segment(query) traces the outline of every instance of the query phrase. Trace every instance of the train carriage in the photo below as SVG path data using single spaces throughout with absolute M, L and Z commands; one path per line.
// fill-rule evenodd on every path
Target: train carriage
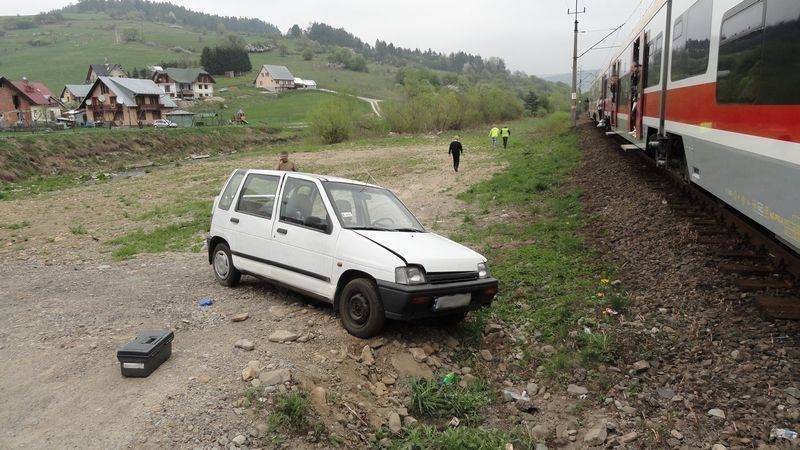
M 656 160 L 658 164 L 681 175 L 688 182 L 696 184 L 767 229 L 796 252 L 800 253 L 800 0 L 656 0 L 612 59 L 601 69 L 590 90 L 597 109 L 593 114 L 608 130 L 621 136 Z

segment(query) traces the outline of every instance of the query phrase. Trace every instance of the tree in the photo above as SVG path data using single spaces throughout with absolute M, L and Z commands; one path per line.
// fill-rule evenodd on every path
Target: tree
M 277 46 L 280 56 L 284 57 L 288 55 L 288 49 L 286 45 L 282 43 Z
M 314 51 L 310 48 L 306 48 L 302 53 L 302 57 L 305 61 L 309 61 L 313 59 L 314 55 Z
M 222 74 L 229 70 L 238 73 L 249 72 L 252 68 L 248 53 L 244 48 L 234 47 L 230 45 L 224 45 L 213 48 L 206 47 L 202 50 L 200 63 L 205 70 L 212 74 Z
M 298 24 L 294 24 L 289 30 L 287 34 L 290 38 L 300 38 L 302 35 L 302 31 Z
M 123 42 L 128 42 L 141 41 L 142 37 L 139 29 L 135 28 L 126 28 L 122 30 L 122 38 Z
M 540 101 L 538 96 L 533 90 L 529 90 L 529 91 L 524 100 L 525 108 L 526 110 L 530 111 L 531 114 L 535 114 L 538 110 L 540 105 Z

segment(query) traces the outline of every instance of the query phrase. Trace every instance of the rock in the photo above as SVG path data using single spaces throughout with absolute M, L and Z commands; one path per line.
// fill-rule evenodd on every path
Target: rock
M 682 440 L 683 438 L 683 434 L 677 430 L 673 429 L 670 432 L 670 436 L 678 440 Z
M 548 450 L 548 448 L 545 444 L 541 443 L 537 443 L 534 450 Z
M 326 389 L 320 386 L 317 386 L 311 389 L 310 395 L 310 399 L 315 408 L 320 415 L 326 415 L 329 410 L 327 403 L 327 393 Z
M 427 343 L 423 344 L 422 348 L 426 355 L 429 356 L 435 353 L 435 350 L 432 344 L 428 342 L 425 342 Z
M 411 427 L 415 426 L 418 422 L 414 417 L 410 416 L 405 416 L 403 419 L 403 425 L 407 427 Z
M 259 378 L 255 378 L 251 380 L 251 386 L 255 387 L 253 388 L 258 388 L 262 386 L 261 380 Z
M 711 450 L 727 450 L 727 448 L 725 445 L 721 444 L 714 444 L 711 448 Z
M 373 349 L 377 349 L 385 345 L 387 343 L 386 342 L 385 338 L 381 337 L 378 338 L 369 343 L 369 346 Z
M 490 334 L 496 332 L 502 331 L 502 326 L 498 324 L 493 323 L 489 323 L 485 328 L 484 333 L 486 334 Z
M 650 368 L 650 364 L 648 361 L 644 360 L 639 360 L 633 364 L 633 370 L 637 372 L 642 372 L 647 370 Z
M 240 434 L 241 435 L 238 435 L 232 439 L 232 442 L 238 446 L 239 446 L 243 445 L 246 441 L 246 437 L 245 436 Z
M 672 399 L 675 395 L 675 391 L 671 389 L 667 388 L 658 388 L 656 391 L 658 396 L 663 399 Z
M 543 345 L 540 349 L 542 352 L 550 354 L 553 354 L 557 352 L 556 348 L 554 346 L 547 344 L 548 345 Z
M 452 417 L 448 424 L 449 427 L 454 428 L 458 427 L 460 423 L 460 419 L 457 417 Z
M 740 355 L 740 351 L 738 350 L 733 350 L 730 354 L 730 356 L 734 359 L 738 359 Z
M 710 409 L 707 413 L 707 415 L 723 419 L 727 418 L 723 410 L 716 408 L 712 408 L 714 409 Z
M 545 423 L 541 422 L 530 429 L 530 435 L 536 439 L 544 439 L 548 437 L 552 432 L 553 428 Z
M 636 431 L 632 431 L 619 437 L 618 440 L 621 444 L 626 444 L 634 441 L 639 438 L 638 437 L 638 433 Z
M 257 371 L 253 368 L 249 366 L 247 366 L 242 370 L 241 375 L 243 381 L 249 381 L 254 379 L 258 375 Z
M 291 331 L 283 330 L 277 330 L 269 335 L 269 341 L 273 342 L 282 343 L 294 341 L 299 338 L 299 334 Z
M 794 398 L 800 400 L 800 389 L 794 387 L 790 387 L 785 389 L 785 393 Z
M 231 319 L 232 322 L 241 322 L 246 320 L 250 317 L 248 313 L 239 313 L 241 314 L 234 315 Z
M 408 353 L 403 352 L 392 357 L 390 362 L 396 371 L 399 377 L 413 377 L 430 379 L 434 377 L 432 370 L 428 366 L 419 363 Z
M 533 413 L 537 411 L 537 409 L 531 401 L 523 398 L 522 398 L 515 401 L 515 406 L 519 411 L 527 413 Z
M 584 442 L 591 446 L 599 446 L 605 443 L 607 436 L 607 432 L 606 428 L 605 423 L 601 423 L 587 431 L 584 436 Z
M 375 362 L 374 357 L 372 349 L 369 345 L 365 345 L 362 349 L 361 356 L 361 360 L 365 365 L 372 366 Z
M 567 390 L 568 393 L 574 395 L 584 395 L 588 393 L 588 389 L 582 386 L 577 385 L 573 384 L 569 384 Z
M 400 416 L 397 412 L 392 411 L 388 417 L 388 422 L 389 430 L 395 435 L 399 434 L 402 429 L 402 424 Z
M 526 391 L 529 397 L 530 395 L 531 397 L 536 395 L 538 391 L 538 384 L 534 383 L 528 383 L 526 386 Z
M 427 358 L 428 355 L 425 352 L 422 348 L 413 347 L 408 349 L 411 355 L 415 361 L 420 363 L 424 362 Z
M 383 375 L 380 381 L 385 384 L 385 385 L 390 386 L 395 384 L 396 380 L 395 378 L 389 375 Z
M 273 386 L 287 382 L 291 380 L 291 371 L 288 369 L 279 369 L 266 372 L 264 372 L 259 375 L 259 377 L 265 386 Z
M 493 361 L 493 356 L 491 352 L 485 349 L 480 351 L 480 355 L 483 360 L 489 362 Z
M 235 347 L 242 349 L 246 351 L 252 351 L 255 347 L 254 343 L 246 339 L 241 339 L 237 341 L 236 340 Z

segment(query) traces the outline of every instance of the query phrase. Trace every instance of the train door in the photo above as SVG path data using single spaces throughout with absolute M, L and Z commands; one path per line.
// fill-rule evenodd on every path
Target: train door
M 600 99 L 601 97 L 601 115 L 600 120 L 605 119 L 608 109 L 608 77 L 606 73 L 602 77 Z
M 617 120 L 617 115 L 620 98 L 619 93 L 619 89 L 620 85 L 619 81 L 620 61 L 618 60 L 612 64 L 612 73 L 610 86 L 611 96 L 611 126 L 615 129 L 618 125 Z
M 642 101 L 642 78 L 643 68 L 641 65 L 642 57 L 641 44 L 642 40 L 641 35 L 634 40 L 632 52 L 632 64 L 630 90 L 631 90 L 630 101 L 631 120 L 629 120 L 629 131 L 631 131 L 635 139 L 641 139 L 642 119 L 643 104 Z

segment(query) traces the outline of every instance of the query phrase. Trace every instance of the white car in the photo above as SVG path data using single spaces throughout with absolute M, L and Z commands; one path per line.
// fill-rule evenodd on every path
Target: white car
M 404 320 L 439 318 L 448 323 L 460 322 L 468 310 L 489 305 L 497 292 L 498 281 L 491 277 L 485 258 L 469 248 L 426 230 L 414 216 L 392 192 L 382 187 L 340 178 L 291 172 L 238 169 L 232 173 L 221 193 L 214 201 L 208 244 L 208 260 L 219 283 L 231 287 L 238 283 L 242 274 L 252 275 L 333 304 L 345 329 L 355 336 L 365 338 L 380 333 L 386 318 Z
M 157 128 L 174 128 L 179 126 L 175 123 L 167 119 L 158 119 L 153 122 L 153 126 Z

